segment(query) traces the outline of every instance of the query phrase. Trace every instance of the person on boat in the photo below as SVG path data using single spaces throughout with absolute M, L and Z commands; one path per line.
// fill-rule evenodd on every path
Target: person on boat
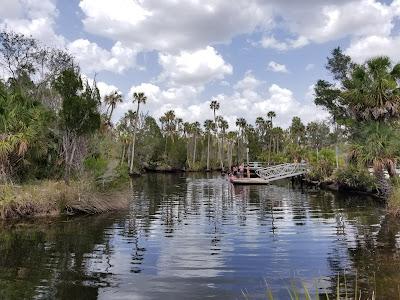
M 244 166 L 242 163 L 239 167 L 239 173 L 240 177 L 243 177 L 244 173 Z
M 238 169 L 236 166 L 233 166 L 232 169 L 232 173 L 235 177 L 237 175 Z

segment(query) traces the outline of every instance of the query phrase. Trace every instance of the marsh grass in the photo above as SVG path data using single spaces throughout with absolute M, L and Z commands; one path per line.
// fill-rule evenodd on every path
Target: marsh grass
M 305 282 L 301 282 L 300 286 L 294 281 L 291 282 L 290 287 L 287 287 L 287 296 L 283 299 L 298 300 L 350 300 L 376 300 L 376 292 L 374 289 L 371 296 L 364 295 L 358 284 L 358 278 L 356 273 L 354 284 L 350 286 L 347 281 L 345 273 L 342 277 L 339 273 L 337 277 L 336 287 L 333 293 L 329 293 L 325 288 L 321 288 L 319 284 L 319 280 L 315 281 L 314 286 L 315 289 L 314 294 L 311 290 L 306 284 Z M 265 280 L 266 288 L 266 295 L 265 299 L 272 300 L 279 299 L 274 296 L 272 289 L 269 284 Z M 252 298 L 249 293 L 245 288 L 242 292 L 243 297 L 247 300 L 251 300 Z M 399 290 L 399 300 L 400 298 L 400 288 Z
M 126 208 L 128 204 L 127 194 L 121 190 L 108 192 L 99 190 L 94 183 L 87 181 L 73 181 L 68 185 L 61 181 L 43 181 L 39 183 L 28 184 L 20 186 L 14 185 L 4 185 L 0 186 L 0 219 L 11 219 L 32 217 L 57 215 L 65 213 L 70 215 L 82 213 L 89 214 L 94 214 Z

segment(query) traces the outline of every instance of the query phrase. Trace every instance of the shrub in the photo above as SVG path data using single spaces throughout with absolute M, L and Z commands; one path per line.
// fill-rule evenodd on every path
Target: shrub
M 334 170 L 336 162 L 335 161 L 335 153 L 332 149 L 324 148 L 319 153 L 318 158 L 315 152 L 309 153 L 309 161 L 311 168 L 309 175 L 310 178 L 316 180 L 323 180 L 329 178 L 332 174 Z
M 347 188 L 355 190 L 368 191 L 372 190 L 376 188 L 375 178 L 369 173 L 367 169 L 360 169 L 354 166 L 347 166 L 347 167 L 339 169 L 335 172 L 334 177 L 338 184 Z
M 84 161 L 84 165 L 87 171 L 88 171 L 95 177 L 101 176 L 106 171 L 108 162 L 107 161 L 106 159 L 99 157 L 89 157 L 91 158 L 88 158 Z

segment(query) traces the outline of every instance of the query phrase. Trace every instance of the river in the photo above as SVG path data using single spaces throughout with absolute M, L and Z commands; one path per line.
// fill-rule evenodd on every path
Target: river
M 49 219 L 3 225 L 0 230 L 0 299 L 205 299 L 266 299 L 267 290 L 271 289 L 276 299 L 289 299 L 288 288 L 297 284 L 296 292 L 303 293 L 302 285 L 306 285 L 311 295 L 315 295 L 315 286 L 323 294 L 327 293 L 333 297 L 337 289 L 338 273 L 341 281 L 340 287 L 343 297 L 346 289 L 350 299 L 356 280 L 363 299 L 375 292 L 378 299 L 398 299 L 400 278 L 400 222 L 386 216 L 384 206 L 365 196 L 336 194 L 331 192 L 293 187 L 288 180 L 265 186 L 248 186 L 234 187 L 218 174 L 148 174 L 133 181 L 129 211 L 93 216 Z

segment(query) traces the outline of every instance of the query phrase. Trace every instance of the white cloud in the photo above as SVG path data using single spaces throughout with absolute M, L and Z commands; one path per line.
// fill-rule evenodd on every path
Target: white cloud
M 272 35 L 263 37 L 260 42 L 261 46 L 281 51 L 303 47 L 311 42 L 318 43 L 322 43 L 347 37 L 356 38 L 365 37 L 373 35 L 380 36 L 389 36 L 394 27 L 395 18 L 400 15 L 400 7 L 399 0 L 395 0 L 391 4 L 387 4 L 374 0 L 352 0 L 348 1 L 340 0 L 328 0 L 326 1 L 273 1 L 270 5 L 274 12 L 274 16 L 283 19 L 277 24 L 280 28 L 287 31 L 289 35 L 295 36 L 295 39 L 288 39 L 278 40 Z
M 303 47 L 309 43 L 308 39 L 304 36 L 300 36 L 296 39 L 287 39 L 284 41 L 279 41 L 273 36 L 264 36 L 260 42 L 261 46 L 265 48 L 270 48 L 281 51 L 285 51 L 291 49 L 299 48 Z
M 165 52 L 176 52 L 181 49 L 190 50 L 202 48 L 208 45 L 227 42 L 238 34 L 251 32 L 258 27 L 266 28 L 271 21 L 270 11 L 264 5 L 260 5 L 257 1 L 238 0 L 234 1 L 216 1 L 212 0 L 192 1 L 181 0 L 169 1 L 150 0 L 146 1 L 116 0 L 112 1 L 106 0 L 82 0 L 79 4 L 85 16 L 83 22 L 86 30 L 91 33 L 100 35 L 114 40 L 118 40 L 126 44 L 140 44 L 145 50 L 157 50 Z
M 396 62 L 400 61 L 400 36 L 376 36 L 374 35 L 352 41 L 350 45 L 345 51 L 345 53 L 351 56 L 353 60 L 359 63 L 363 62 L 367 59 L 376 56 L 386 55 Z
M 394 25 L 393 20 L 395 15 L 391 6 L 374 0 L 362 0 L 356 1 L 310 1 L 303 6 L 304 2 L 286 2 L 278 7 L 278 14 L 283 16 L 285 26 L 294 34 L 305 37 L 309 40 L 320 43 L 341 38 L 348 36 L 389 35 Z
M 81 0 L 80 6 L 85 16 L 83 21 L 86 31 L 128 44 L 139 44 L 143 49 L 167 52 L 176 52 L 182 49 L 188 50 L 202 48 L 208 45 L 228 42 L 236 35 L 250 33 L 255 30 L 268 31 L 278 27 L 287 31 L 294 38 L 281 41 L 276 40 L 274 36 L 264 37 L 261 42 L 262 47 L 284 50 L 302 47 L 312 42 L 320 43 L 349 36 L 356 37 L 371 35 L 388 35 L 394 27 L 393 18 L 400 13 L 400 6 L 396 0 L 390 5 L 373 0 L 361 0 L 291 1 L 287 0 L 281 1 L 238 0 L 233 2 L 225 0 L 215 1 L 211 0 L 195 1 L 176 0 L 172 1 L 164 1 L 152 0 L 145 1 L 115 0 L 111 2 L 107 0 Z
M 159 64 L 163 67 L 163 71 L 160 77 L 161 79 L 168 80 L 173 84 L 190 85 L 199 86 L 211 81 L 219 79 L 222 80 L 227 75 L 232 74 L 232 65 L 225 63 L 225 62 L 221 55 L 219 55 L 213 47 L 207 46 L 206 48 L 194 51 L 181 51 L 178 55 L 166 54 L 159 54 Z
M 103 70 L 119 73 L 132 66 L 135 64 L 136 51 L 130 48 L 125 47 L 119 42 L 115 43 L 111 50 L 109 51 L 98 46 L 97 44 L 85 39 L 78 39 L 68 44 L 68 49 L 74 56 L 77 59 L 84 71 L 90 73 Z
M 245 74 L 244 78 L 238 81 L 234 86 L 235 89 L 242 90 L 254 90 L 262 84 L 262 81 L 259 80 L 255 78 L 251 71 L 247 71 Z
M 55 19 L 58 15 L 58 11 L 56 8 L 54 0 L 33 1 L 31 0 L 16 0 L 12 1 L 8 0 L 2 0 L 6 2 L 1 3 L 2 8 L 0 14 L 0 29 L 5 29 L 14 31 L 29 36 L 36 38 L 49 45 L 61 47 L 65 44 L 65 38 L 55 33 L 54 28 Z
M 287 67 L 285 65 L 277 63 L 278 62 L 270 61 L 268 65 L 268 70 L 275 72 L 284 73 L 288 73 Z
M 99 90 L 100 96 L 103 97 L 108 94 L 114 91 L 121 91 L 115 85 L 109 84 L 103 81 L 98 81 L 96 78 L 96 83 L 97 87 Z M 86 81 L 90 84 L 88 85 L 93 85 L 94 81 L 94 80 L 92 77 L 88 76 L 85 74 L 81 74 L 82 80 L 84 81 L 88 80 Z
M 289 46 L 286 42 L 281 42 L 277 40 L 274 36 L 267 36 L 263 37 L 260 43 L 261 43 L 262 47 L 267 48 L 271 48 L 277 50 L 283 51 L 284 50 L 288 50 Z
M 264 83 L 253 76 L 250 72 L 246 72 L 245 77 L 235 84 L 235 90 L 230 94 L 220 94 L 215 97 L 220 103 L 220 109 L 218 113 L 222 114 L 229 123 L 231 128 L 234 129 L 236 118 L 241 117 L 245 117 L 249 123 L 254 123 L 256 117 L 261 116 L 265 117 L 269 110 L 274 110 L 277 114 L 276 124 L 285 128 L 289 126 L 292 118 L 297 115 L 306 123 L 313 120 L 322 120 L 327 118 L 328 114 L 320 108 L 316 107 L 313 101 L 313 86 L 309 87 L 306 94 L 301 101 L 297 100 L 290 89 L 284 88 L 276 84 L 271 84 L 266 90 L 262 88 Z M 182 118 L 186 121 L 200 121 L 201 123 L 206 119 L 212 118 L 212 112 L 209 107 L 210 100 L 205 101 L 201 99 L 201 90 L 188 86 L 177 88 L 171 88 L 163 89 L 156 85 L 149 83 L 144 83 L 131 87 L 130 94 L 136 91 L 141 91 L 145 93 L 148 98 L 147 102 L 142 111 L 147 112 L 158 120 L 167 110 L 173 109 L 178 117 Z M 129 98 L 125 103 L 116 109 L 116 118 L 122 116 L 125 111 L 134 108 Z
M 308 71 L 309 71 L 315 68 L 315 65 L 311 63 L 310 63 L 306 65 L 305 70 Z

